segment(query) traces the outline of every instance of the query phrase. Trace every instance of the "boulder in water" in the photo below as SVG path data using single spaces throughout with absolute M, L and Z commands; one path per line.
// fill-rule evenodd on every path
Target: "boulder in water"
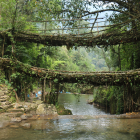
M 45 104 L 42 104 L 38 105 L 36 112 L 36 114 L 46 114 L 47 113 L 46 106 Z
M 30 129 L 31 125 L 30 123 L 20 123 L 20 126 L 24 128 L 25 129 Z

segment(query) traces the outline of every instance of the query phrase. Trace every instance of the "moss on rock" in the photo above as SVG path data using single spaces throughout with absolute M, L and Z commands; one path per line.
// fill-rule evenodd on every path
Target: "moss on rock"
M 67 109 L 65 109 L 63 105 L 59 105 L 55 108 L 57 108 L 57 111 L 58 115 L 72 115 L 72 114 L 71 110 Z

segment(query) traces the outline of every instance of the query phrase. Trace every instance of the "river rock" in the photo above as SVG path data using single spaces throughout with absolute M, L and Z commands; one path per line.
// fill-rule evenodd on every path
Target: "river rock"
M 30 129 L 31 125 L 30 123 L 20 123 L 20 126 L 24 128 L 25 129 Z
M 5 100 L 9 99 L 9 96 L 5 95 L 1 96 L 0 95 L 0 99 L 7 99 Z
M 18 128 L 20 126 L 16 125 L 10 125 L 11 128 Z
M 36 112 L 36 114 L 46 114 L 47 112 L 46 105 L 45 104 L 42 104 L 38 105 Z
M 20 108 L 23 112 L 24 112 L 24 108 Z
M 28 108 L 28 106 L 27 105 L 23 105 L 24 108 Z
M 4 92 L 0 90 L 0 96 L 3 96 L 4 94 Z
M 32 110 L 31 109 L 30 114 L 35 115 L 36 115 L 36 111 L 35 110 Z
M 21 118 L 19 117 L 15 117 L 17 118 L 11 118 L 11 122 L 21 122 Z
M 19 108 L 23 108 L 23 106 L 21 104 L 17 103 L 13 103 L 13 107 L 17 109 Z
M 67 109 L 65 109 L 63 105 L 59 105 L 57 109 L 58 114 L 61 115 L 72 115 L 72 114 L 71 110 Z
M 25 120 L 33 116 L 32 114 L 23 114 L 25 115 L 21 115 L 20 118 L 23 120 Z
M 22 115 L 19 117 L 23 120 L 26 120 L 27 118 L 27 116 L 26 115 Z
M 6 105 L 6 102 L 2 102 L 0 103 L 2 106 Z
M 58 115 L 57 112 L 56 107 L 53 105 L 49 106 L 48 105 L 47 111 L 47 115 Z
M 6 99 L 2 98 L 1 100 L 0 98 L 0 102 L 6 102 Z
M 7 109 L 12 107 L 12 105 L 10 103 L 9 105 L 5 105 L 1 106 L 0 107 L 1 108 L 5 110 L 7 110 Z
M 6 113 L 3 115 L 11 117 L 15 118 L 13 117 L 18 117 L 22 115 L 24 113 L 20 112 L 13 112 L 11 113 Z
M 8 122 L 0 122 L 0 128 L 4 128 L 8 126 L 9 126 L 10 123 Z
M 32 109 L 36 109 L 38 105 L 34 103 L 32 103 L 31 106 Z
M 27 118 L 29 118 L 33 116 L 32 114 L 26 114 Z
M 87 104 L 91 104 L 92 105 L 93 104 L 93 100 L 87 100 Z
M 23 110 L 21 109 L 9 109 L 8 112 L 23 112 Z
M 11 104 L 8 100 L 7 102 L 6 100 L 5 105 L 11 105 Z
M 37 106 L 38 105 L 34 103 L 24 102 L 26 103 L 22 104 L 25 112 L 28 112 L 32 110 L 36 110 Z
M 38 100 L 34 103 L 38 105 L 43 103 L 43 101 L 39 100 Z

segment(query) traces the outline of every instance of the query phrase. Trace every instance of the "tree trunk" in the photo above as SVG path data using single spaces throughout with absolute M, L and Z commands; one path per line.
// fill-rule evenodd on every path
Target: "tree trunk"
M 120 52 L 120 45 L 119 43 L 118 50 L 118 54 L 119 66 L 119 70 L 121 70 L 121 65 Z
M 43 81 L 42 79 L 42 93 L 41 100 L 44 101 L 45 101 L 45 89 L 46 83 L 46 79 L 45 77 Z
M 4 40 L 2 48 L 2 58 L 4 54 L 4 46 L 5 42 L 5 38 L 4 36 Z
M 16 96 L 16 102 L 19 102 L 19 99 L 17 94 L 15 90 L 13 89 L 14 92 Z

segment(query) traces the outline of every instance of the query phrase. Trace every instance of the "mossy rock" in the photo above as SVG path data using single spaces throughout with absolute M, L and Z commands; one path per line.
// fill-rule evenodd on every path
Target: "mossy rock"
M 67 109 L 63 109 L 65 110 L 56 111 L 58 112 L 58 115 L 72 115 L 72 114 L 71 110 Z
M 0 109 L 0 113 L 3 113 L 7 111 L 4 109 Z
M 59 105 L 57 108 L 56 106 L 58 115 L 72 115 L 72 114 L 71 110 L 67 109 L 65 109 L 63 105 Z
M 9 102 L 13 103 L 16 102 L 16 98 L 12 96 L 11 97 L 9 100 Z

